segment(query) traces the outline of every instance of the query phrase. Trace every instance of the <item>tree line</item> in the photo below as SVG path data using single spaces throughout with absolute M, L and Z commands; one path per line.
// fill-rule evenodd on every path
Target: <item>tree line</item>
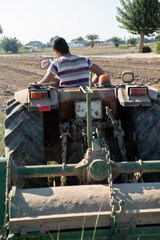
M 139 51 L 141 54 L 143 51 L 143 47 L 145 40 L 145 36 L 149 36 L 156 32 L 158 33 L 158 38 L 160 34 L 160 4 L 159 0 L 120 0 L 122 7 L 123 8 L 117 7 L 117 14 L 116 18 L 119 23 L 121 24 L 120 27 L 125 29 L 132 34 L 139 34 L 140 36 Z M 0 44 L 4 51 L 6 52 L 10 51 L 14 53 L 18 51 L 18 49 L 21 44 L 16 38 L 10 38 L 4 37 L 0 40 Z M 99 36 L 95 34 L 87 34 L 86 38 L 90 44 L 91 47 L 93 48 L 96 42 L 99 38 Z M 117 37 L 113 37 L 112 40 L 115 46 L 119 46 L 119 44 L 123 42 L 123 40 Z M 136 38 L 131 38 L 128 43 L 135 45 Z M 50 39 L 50 40 L 47 44 L 47 46 L 51 46 L 51 42 L 58 36 L 54 36 L 56 37 Z M 1 24 L 0 26 L 0 35 L 3 31 Z

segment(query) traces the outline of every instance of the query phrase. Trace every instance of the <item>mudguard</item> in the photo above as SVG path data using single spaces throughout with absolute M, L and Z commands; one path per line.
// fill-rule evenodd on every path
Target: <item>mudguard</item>
M 28 89 L 23 89 L 23 90 L 16 92 L 15 92 L 14 96 L 16 101 L 17 101 L 23 104 L 27 104 L 28 102 Z
M 49 96 L 47 99 L 30 99 L 29 89 L 24 89 L 15 93 L 15 99 L 19 102 L 23 104 L 28 104 L 28 111 L 39 111 L 40 109 L 45 111 L 45 106 L 47 110 L 57 109 L 59 105 L 58 92 L 55 88 L 48 88 Z
M 144 87 L 144 85 L 139 85 L 133 84 L 135 85 L 119 85 L 117 89 L 116 90 L 116 94 L 120 104 L 124 107 L 135 107 L 142 106 L 147 107 L 151 106 L 151 100 L 157 101 L 156 100 L 158 96 L 158 90 L 152 87 L 147 87 L 148 89 L 148 94 L 146 95 L 134 95 L 132 96 L 128 94 L 128 88 L 132 87 Z

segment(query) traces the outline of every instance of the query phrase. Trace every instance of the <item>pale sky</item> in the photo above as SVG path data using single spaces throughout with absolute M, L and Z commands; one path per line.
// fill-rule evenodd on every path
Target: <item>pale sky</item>
M 120 0 L 78 0 L 80 1 L 72 0 L 4 0 L 0 0 L 0 24 L 2 27 L 3 33 L 0 38 L 4 36 L 9 37 L 15 37 L 24 44 L 34 40 L 39 41 L 45 43 L 49 42 L 50 38 L 57 35 L 65 38 L 69 42 L 73 39 L 80 36 L 84 38 L 88 34 L 96 34 L 100 36 L 100 40 L 106 40 L 115 36 L 128 39 L 131 35 L 125 30 L 119 27 L 120 24 L 116 21 L 116 17 L 117 13 L 116 7 L 121 7 Z

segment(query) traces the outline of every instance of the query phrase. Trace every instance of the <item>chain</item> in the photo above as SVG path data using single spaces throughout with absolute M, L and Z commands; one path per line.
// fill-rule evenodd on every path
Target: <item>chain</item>
M 101 141 L 101 145 L 105 148 L 102 148 L 105 150 L 106 154 L 106 159 L 108 167 L 108 181 L 109 189 L 110 201 L 111 213 L 111 217 L 113 220 L 113 226 L 114 234 L 112 238 L 112 240 L 116 239 L 120 239 L 119 232 L 118 234 L 118 229 L 117 218 L 115 208 L 115 202 L 114 195 L 115 195 L 113 187 L 113 181 L 112 170 L 112 166 L 111 162 L 109 149 L 104 139 L 102 137 Z M 120 205 L 123 205 L 124 203 L 125 202 L 121 201 Z
M 107 151 L 106 159 L 108 160 L 107 166 L 108 164 L 108 183 L 109 187 L 110 201 L 111 213 L 111 217 L 113 220 L 113 225 L 114 235 L 112 239 L 119 239 L 118 229 L 117 218 L 115 208 L 115 202 L 114 195 L 115 195 L 113 187 L 113 183 L 112 168 L 110 157 Z
M 111 213 L 111 217 L 113 220 L 113 226 L 114 234 L 112 238 L 112 240 L 116 239 L 120 239 L 119 232 L 118 234 L 118 229 L 117 218 L 115 208 L 115 202 L 114 195 L 115 195 L 113 187 L 113 181 L 112 170 L 112 166 L 110 158 L 110 154 L 108 146 L 103 138 L 101 138 L 101 145 L 103 148 L 101 149 L 104 149 L 106 153 L 106 159 L 108 167 L 108 181 L 109 189 L 110 201 Z M 123 201 L 119 201 L 121 202 L 120 204 L 121 206 L 125 203 Z M 119 212 L 121 211 L 117 211 L 117 213 Z M 122 211 L 122 208 L 121 209 Z

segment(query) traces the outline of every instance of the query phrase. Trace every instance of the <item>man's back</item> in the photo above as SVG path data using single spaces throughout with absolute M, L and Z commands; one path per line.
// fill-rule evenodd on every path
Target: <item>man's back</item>
M 51 64 L 48 70 L 50 72 L 55 75 L 58 75 L 60 79 L 60 84 L 61 86 L 76 85 L 78 86 L 83 85 L 88 86 L 89 84 L 89 68 L 92 66 L 93 62 L 87 58 L 85 57 L 81 57 L 74 55 L 64 55 L 66 56 L 61 56 L 61 57 L 54 60 Z

